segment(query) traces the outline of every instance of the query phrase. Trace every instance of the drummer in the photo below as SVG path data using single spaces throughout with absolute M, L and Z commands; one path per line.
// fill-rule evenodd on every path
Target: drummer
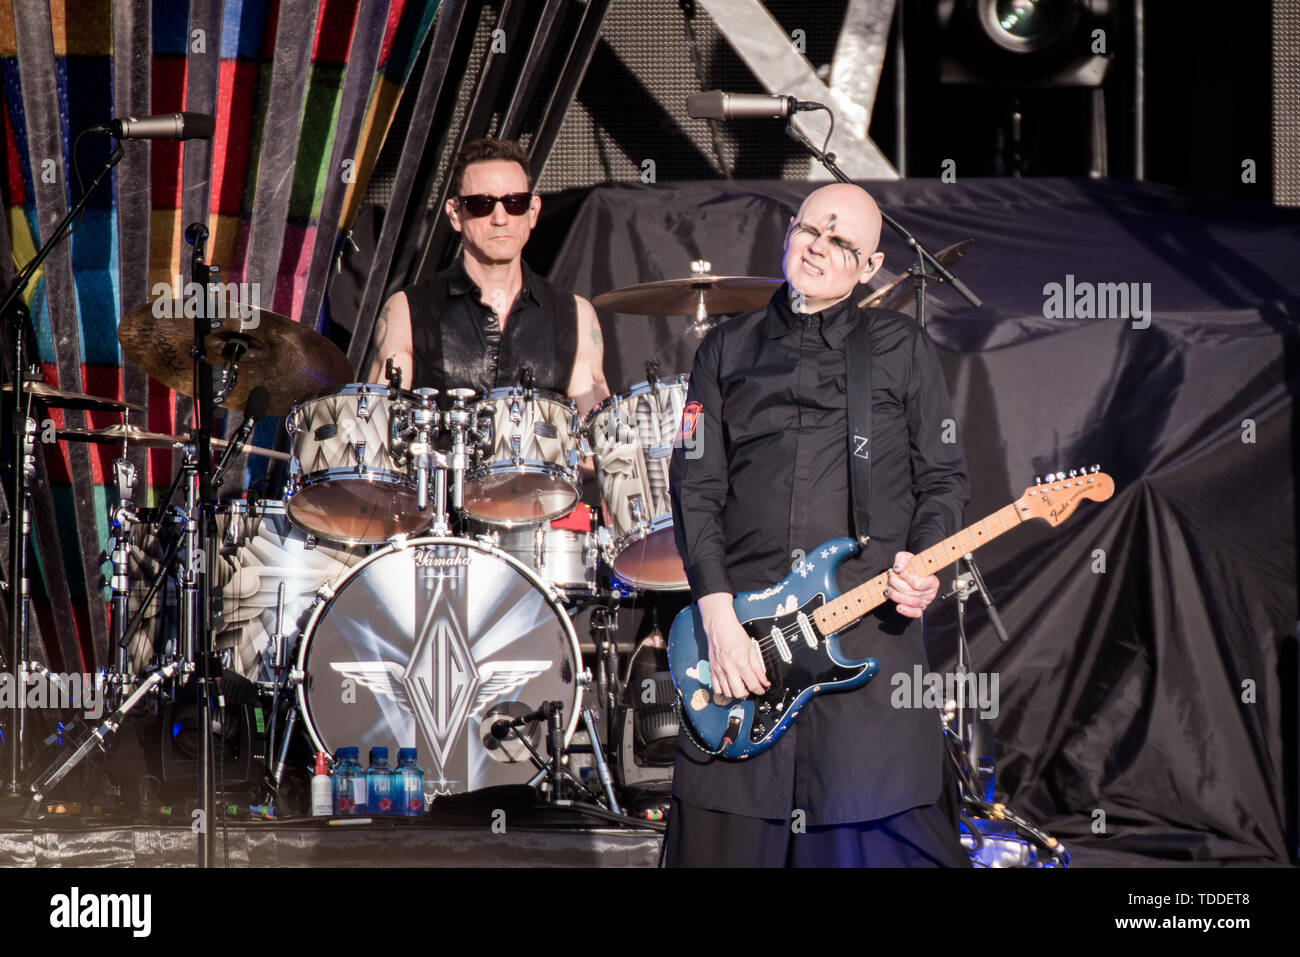
M 557 290 L 523 261 L 522 251 L 537 221 L 542 200 L 532 193 L 527 153 L 514 141 L 485 138 L 466 143 L 455 160 L 445 210 L 453 229 L 462 236 L 462 253 L 450 268 L 389 297 L 376 321 L 366 382 L 383 382 L 387 359 L 404 372 L 404 388 L 470 388 L 481 394 L 529 381 L 533 387 L 571 396 L 583 417 L 610 394 L 603 372 L 603 343 L 598 317 L 587 299 Z

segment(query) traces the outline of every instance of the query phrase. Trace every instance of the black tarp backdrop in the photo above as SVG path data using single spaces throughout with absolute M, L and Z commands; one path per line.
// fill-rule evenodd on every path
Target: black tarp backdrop
M 1291 652 L 1297 621 L 1296 417 L 1292 400 L 1300 384 L 1300 213 L 1199 198 L 1168 188 L 1116 181 L 999 179 L 947 183 L 919 180 L 867 184 L 882 205 L 934 250 L 965 238 L 976 240 L 959 273 L 986 303 L 977 313 L 943 286 L 930 299 L 928 332 L 940 349 L 972 478 L 971 522 L 1017 498 L 1037 475 L 1097 463 L 1116 479 L 1117 495 L 1105 504 L 1085 503 L 1060 529 L 1033 522 L 988 545 L 978 558 L 1013 641 L 1001 646 L 978 608 L 968 618 L 975 667 L 998 676 L 998 797 L 1063 839 L 1170 860 L 1286 860 L 1295 801 L 1287 747 L 1294 747 L 1295 675 L 1278 669 Z M 812 184 L 751 182 L 610 186 L 549 198 L 526 257 L 557 284 L 589 297 L 619 286 L 687 275 L 691 259 L 709 259 L 716 274 L 779 276 L 785 226 Z M 686 320 L 603 314 L 607 377 L 616 392 L 644 379 L 645 358 L 657 357 L 664 375 L 688 371 L 697 341 L 682 334 Z M 1045 318 L 1045 285 L 1135 282 L 1152 309 L 1147 329 L 1126 318 Z M 955 664 L 956 615 L 950 601 L 929 616 L 932 666 L 944 672 Z M 884 279 L 909 263 L 902 242 L 886 230 Z

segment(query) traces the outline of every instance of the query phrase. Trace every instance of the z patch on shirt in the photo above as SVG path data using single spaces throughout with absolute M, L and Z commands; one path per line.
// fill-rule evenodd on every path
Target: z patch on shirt
M 702 403 L 697 400 L 693 400 L 686 403 L 683 410 L 679 439 L 680 444 L 691 441 L 694 436 L 698 419 L 702 411 Z

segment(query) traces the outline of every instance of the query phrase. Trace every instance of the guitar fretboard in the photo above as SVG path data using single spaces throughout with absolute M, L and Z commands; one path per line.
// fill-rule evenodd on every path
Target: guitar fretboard
M 913 557 L 906 570 L 915 575 L 928 576 L 952 564 L 964 555 L 991 541 L 1023 521 L 1016 501 L 949 537 Z M 842 630 L 888 600 L 884 592 L 888 584 L 888 570 L 865 582 L 824 605 L 814 613 L 814 618 L 823 635 L 827 635 Z

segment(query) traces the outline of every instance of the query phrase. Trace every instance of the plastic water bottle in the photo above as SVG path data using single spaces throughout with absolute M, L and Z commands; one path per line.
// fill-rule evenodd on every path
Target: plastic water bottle
M 359 747 L 343 747 L 338 750 L 334 779 L 334 813 L 341 815 L 362 814 L 367 812 L 367 776 L 359 761 Z
M 393 775 L 395 801 L 398 807 L 397 813 L 405 816 L 420 817 L 424 812 L 424 772 L 416 765 L 417 749 L 413 747 L 399 748 L 398 757 L 398 765 Z
M 394 800 L 394 791 L 393 770 L 388 763 L 388 749 L 384 747 L 372 747 L 369 752 L 370 766 L 366 772 L 369 813 L 392 814 L 397 813 Z

